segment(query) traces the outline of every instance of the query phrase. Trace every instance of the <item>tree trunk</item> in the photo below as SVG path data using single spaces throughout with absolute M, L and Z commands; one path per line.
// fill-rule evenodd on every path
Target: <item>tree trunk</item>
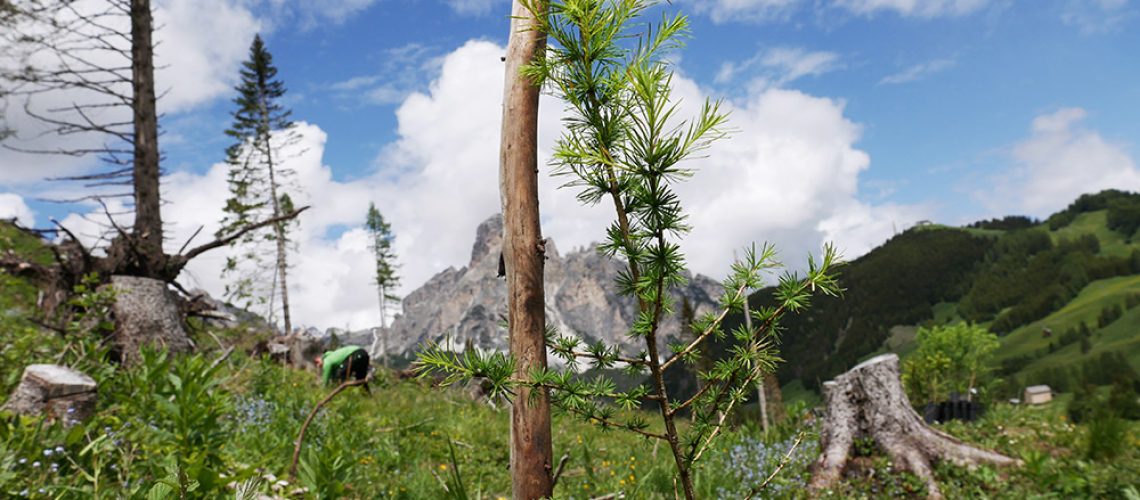
M 504 239 L 503 250 L 507 274 L 509 338 L 510 351 L 516 361 L 516 377 L 526 379 L 533 369 L 546 369 L 544 288 L 543 275 L 545 248 L 540 228 L 537 189 L 537 130 L 539 89 L 519 73 L 520 69 L 545 49 L 545 35 L 536 29 L 534 15 L 518 0 L 514 0 L 507 52 L 500 159 L 500 182 L 504 219 Z M 512 497 L 517 500 L 544 498 L 552 496 L 552 457 L 550 403 L 546 391 L 520 388 L 512 404 L 510 465 L 512 474 Z
M 764 382 L 766 374 L 762 374 L 758 379 L 757 389 L 759 410 L 762 428 L 764 435 L 768 433 L 770 425 L 768 413 L 767 398 L 766 398 Z M 744 295 L 744 318 L 746 330 L 752 335 L 752 321 L 750 309 L 749 298 L 747 294 Z
M 130 276 L 112 276 L 111 282 L 115 295 L 114 312 L 116 327 L 112 343 L 119 354 L 120 360 L 126 364 L 132 364 L 137 360 L 140 348 L 145 345 L 154 348 L 163 348 L 172 353 L 189 352 L 193 347 L 191 340 L 187 337 L 183 325 L 182 318 L 173 294 L 168 289 L 165 281 L 147 278 Z
M 380 285 L 379 289 L 380 299 L 381 327 L 381 353 L 383 357 L 382 365 L 386 368 L 389 366 L 388 351 L 387 353 L 389 333 L 386 323 L 386 287 Z
M 868 360 L 823 385 L 828 410 L 821 435 L 821 455 L 814 465 L 810 489 L 817 493 L 834 485 L 841 475 L 849 457 L 854 441 L 861 438 L 871 438 L 893 461 L 897 469 L 910 471 L 925 480 L 930 498 L 943 497 L 931 471 L 933 462 L 948 461 L 957 465 L 971 467 L 981 463 L 991 463 L 999 465 L 1020 465 L 1020 461 L 966 444 L 953 437 L 925 425 L 911 406 L 901 385 L 897 354 L 886 354 Z
M 288 296 L 285 227 L 286 221 L 279 221 L 274 224 L 274 229 L 276 244 L 276 271 L 280 281 L 284 330 L 286 335 L 292 334 L 292 329 Z M 264 149 L 268 170 L 273 217 L 276 218 L 282 216 L 280 206 L 281 202 L 278 196 L 278 187 L 276 177 L 276 167 L 273 161 L 273 151 L 271 142 L 272 138 L 268 122 L 268 106 L 263 97 L 261 104 L 262 116 L 264 127 L 263 131 Z
M 150 0 L 131 0 L 131 20 L 133 100 L 132 104 L 134 133 L 133 180 L 135 212 L 132 236 L 139 260 L 136 264 L 137 269 L 123 269 L 131 274 L 153 278 L 162 278 L 165 273 L 165 257 L 162 246 L 162 227 L 160 195 L 160 171 L 152 38 L 153 24 Z
M 778 379 L 774 373 L 766 373 L 763 378 L 763 384 L 766 401 L 766 407 L 770 422 L 777 424 L 784 420 L 786 413 L 783 402 L 782 393 Z

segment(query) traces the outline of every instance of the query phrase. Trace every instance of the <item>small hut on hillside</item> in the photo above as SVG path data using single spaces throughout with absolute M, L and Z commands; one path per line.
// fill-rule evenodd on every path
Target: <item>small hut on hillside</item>
M 1047 385 L 1038 385 L 1027 387 L 1024 392 L 1024 399 L 1025 404 L 1045 404 L 1053 399 L 1051 388 Z

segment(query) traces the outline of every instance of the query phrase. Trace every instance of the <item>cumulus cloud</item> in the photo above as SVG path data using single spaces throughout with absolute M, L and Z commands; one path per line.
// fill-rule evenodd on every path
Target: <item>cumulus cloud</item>
M 341 183 L 333 179 L 330 167 L 321 163 L 327 136 L 317 125 L 299 122 L 296 131 L 300 139 L 281 152 L 281 168 L 295 171 L 297 185 L 303 187 L 294 200 L 297 205 L 312 205 L 311 209 L 303 213 L 291 237 L 298 247 L 290 256 L 290 302 L 295 323 L 323 326 L 358 327 L 379 323 L 367 269 L 372 265 L 365 232 L 360 228 L 369 203 L 373 198 L 368 181 Z M 165 247 L 168 253 L 175 253 L 198 231 L 198 236 L 188 247 L 207 242 L 220 227 L 225 201 L 229 196 L 227 181 L 228 165 L 220 162 L 201 174 L 182 171 L 164 177 L 162 186 Z M 226 286 L 220 274 L 230 249 L 217 249 L 200 256 L 190 263 L 178 280 L 189 288 L 201 287 L 216 297 L 222 297 Z M 109 224 L 101 207 L 82 214 L 72 213 L 61 222 L 89 245 L 97 245 L 108 232 Z M 108 206 L 120 226 L 129 226 L 132 218 L 115 199 Z M 257 263 L 243 262 L 239 267 L 246 268 Z M 350 228 L 337 235 L 336 228 Z
M 1140 190 L 1140 170 L 1125 146 L 1108 141 L 1098 133 L 1081 125 L 1088 113 L 1080 108 L 1064 108 L 1051 113 L 1038 116 L 1032 121 L 1030 137 L 1013 146 L 1011 153 L 1012 167 L 997 178 L 994 189 L 980 191 L 978 195 L 982 201 L 993 208 L 1001 210 L 1015 210 L 1042 217 L 1064 207 L 1079 195 L 1111 188 L 1127 190 Z
M 956 65 L 956 61 L 952 59 L 938 59 L 914 65 L 882 78 L 879 83 L 881 85 L 904 84 L 920 80 L 940 72 L 950 69 Z
M 776 241 L 794 263 L 808 251 L 817 251 L 825 238 L 835 238 L 851 258 L 889 237 L 893 221 L 901 228 L 925 216 L 915 207 L 899 206 L 882 209 L 858 201 L 858 175 L 869 166 L 869 156 L 855 147 L 862 129 L 843 116 L 843 103 L 790 90 L 769 89 L 738 103 L 726 103 L 736 135 L 709 150 L 707 158 L 690 161 L 698 175 L 677 188 L 696 228 L 683 246 L 695 271 L 719 277 L 725 273 L 733 251 L 752 241 Z M 503 48 L 487 42 L 471 42 L 445 57 L 440 75 L 428 93 L 410 95 L 398 112 L 400 139 L 380 156 L 376 192 L 377 200 L 391 200 L 381 209 L 391 219 L 397 235 L 397 252 L 403 256 L 406 285 L 414 286 L 449 266 L 467 263 L 474 227 L 488 215 L 500 210 L 497 177 L 498 139 L 503 70 L 496 62 Z M 563 249 L 581 247 L 602 239 L 613 213 L 609 206 L 582 207 L 571 190 L 556 189 L 564 180 L 543 175 L 539 180 L 543 230 Z M 540 121 L 540 149 L 546 157 L 559 133 L 560 103 L 543 98 Z M 675 77 L 675 95 L 685 114 L 693 114 L 708 93 L 689 78 Z
M 426 91 L 409 94 L 396 111 L 399 137 L 378 155 L 373 176 L 352 181 L 337 181 L 322 160 L 326 135 L 314 124 L 299 124 L 302 139 L 285 166 L 294 170 L 306 194 L 297 202 L 314 206 L 300 220 L 289 281 L 295 324 L 360 328 L 379 323 L 366 234 L 361 228 L 369 201 L 374 203 L 392 225 L 402 281 L 398 295 L 414 289 L 438 272 L 468 263 L 476 225 L 499 210 L 498 153 L 504 68 L 499 60 L 504 48 L 486 41 L 471 41 L 442 58 L 439 74 Z M 791 90 L 767 89 L 739 102 L 726 104 L 737 134 L 707 151 L 708 157 L 690 161 L 697 176 L 677 188 L 695 229 L 682 246 L 693 270 L 719 278 L 726 272 L 734 251 L 753 241 L 774 241 L 790 265 L 799 265 L 807 252 L 817 252 L 824 240 L 833 240 L 851 258 L 884 241 L 895 227 L 904 227 L 925 216 L 920 207 L 872 205 L 859 200 L 858 176 L 870 166 L 869 156 L 856 147 L 862 128 L 844 116 L 843 102 Z M 216 231 L 226 193 L 225 165 L 216 165 L 203 174 L 178 172 L 164 179 L 168 249 L 174 251 L 202 225 L 206 235 Z M 565 179 L 551 178 L 545 166 L 539 179 L 543 230 L 564 252 L 600 240 L 613 216 L 612 206 L 580 206 L 573 190 L 557 188 Z M 224 287 L 219 275 L 226 253 L 216 252 L 193 261 L 182 281 L 220 295 Z M 561 104 L 544 96 L 540 110 L 540 163 L 545 163 L 560 132 Z M 680 74 L 673 81 L 683 115 L 693 113 L 708 92 Z
M 966 15 L 979 11 L 989 4 L 991 0 L 836 0 L 835 5 L 860 15 L 872 15 L 882 11 L 889 11 L 905 17 L 912 17 L 929 19 L 939 17 L 954 17 Z
M 0 220 L 7 220 L 14 219 L 25 227 L 33 227 L 35 221 L 34 214 L 30 208 L 25 204 L 24 200 L 20 195 L 12 193 L 0 193 Z
M 159 102 L 160 112 L 176 113 L 216 99 L 229 93 L 237 81 L 240 64 L 247 57 L 249 46 L 255 34 L 263 28 L 261 23 L 239 0 L 158 0 L 154 9 L 155 25 L 161 27 L 154 36 L 158 44 L 156 51 L 156 85 L 160 91 L 170 90 Z

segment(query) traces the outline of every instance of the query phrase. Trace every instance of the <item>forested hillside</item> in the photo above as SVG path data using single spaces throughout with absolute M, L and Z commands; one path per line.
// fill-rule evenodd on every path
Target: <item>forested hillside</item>
M 840 281 L 846 291 L 844 297 L 819 299 L 806 314 L 785 319 L 781 353 L 786 361 L 777 371 L 782 384 L 800 380 L 811 390 L 869 355 L 886 350 L 906 351 L 910 341 L 901 328 L 901 338 L 891 338 L 893 327 L 926 325 L 963 320 L 982 324 L 1001 337 L 1003 345 L 997 356 L 1003 362 L 1001 374 L 1024 383 L 1037 383 L 1049 377 L 1064 391 L 1066 378 L 1085 365 L 1135 369 L 1140 359 L 1140 317 L 1131 309 L 1140 303 L 1140 242 L 1133 241 L 1140 222 L 1140 195 L 1112 190 L 1084 195 L 1043 222 L 1017 216 L 978 222 L 962 228 L 937 225 L 917 225 L 843 267 Z M 753 295 L 753 303 L 763 303 L 771 294 L 766 290 Z

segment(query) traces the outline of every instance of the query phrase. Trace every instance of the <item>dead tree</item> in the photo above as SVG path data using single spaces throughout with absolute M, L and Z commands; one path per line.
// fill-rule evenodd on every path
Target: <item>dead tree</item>
M 108 0 L 103 10 L 86 12 L 90 4 L 68 0 L 18 0 L 11 3 L 15 10 L 14 25 L 0 33 L 1 43 L 20 60 L 19 66 L 0 71 L 0 81 L 12 96 L 25 98 L 24 113 L 48 127 L 46 135 L 69 139 L 68 146 L 53 148 L 23 148 L 6 143 L 7 148 L 31 154 L 53 154 L 79 157 L 96 156 L 107 166 L 101 171 L 59 179 L 80 182 L 91 193 L 75 201 L 97 201 L 107 214 L 108 243 L 103 256 L 96 256 L 64 227 L 58 227 L 72 243 L 57 250 L 56 266 L 38 271 L 40 285 L 50 285 L 49 294 L 69 292 L 86 274 L 97 274 L 101 283 L 110 283 L 113 276 L 126 276 L 160 282 L 162 286 L 140 285 L 151 290 L 165 290 L 168 283 L 180 289 L 175 280 L 190 259 L 208 250 L 225 245 L 251 230 L 295 217 L 302 209 L 219 236 L 216 240 L 173 256 L 164 251 L 160 188 L 161 175 L 157 105 L 154 74 L 153 18 L 150 0 Z M 127 199 L 134 219 L 130 229 L 120 226 L 105 201 L 117 198 Z M 177 322 L 154 338 L 133 339 L 127 346 L 164 343 L 160 339 L 185 338 L 184 326 Z M 67 101 L 65 105 L 43 108 L 34 106 L 35 100 L 44 98 Z M 119 324 L 120 331 L 137 331 L 149 336 L 153 329 Z M 0 267 L 9 269 L 23 266 L 17 257 L 0 261 Z M 147 316 L 129 314 L 116 320 L 123 321 Z M 170 294 L 165 293 L 155 300 L 170 301 Z M 87 146 L 101 136 L 103 144 Z
M 534 371 L 546 369 L 545 312 L 543 277 L 545 250 L 540 227 L 537 188 L 537 139 L 539 87 L 519 71 L 545 49 L 546 36 L 537 27 L 536 15 L 519 0 L 514 0 L 507 49 L 500 160 L 500 182 L 504 221 L 503 257 L 505 262 L 508 293 L 509 350 L 516 361 L 516 376 L 522 379 Z M 545 389 L 521 387 L 512 404 L 510 461 L 513 499 L 547 498 L 552 495 L 553 479 L 551 419 L 549 396 Z
M 827 412 L 821 434 L 821 454 L 814 465 L 810 489 L 817 493 L 834 485 L 841 477 L 856 439 L 870 438 L 892 459 L 897 469 L 911 472 L 925 480 L 930 498 L 942 498 L 941 493 L 934 478 L 932 467 L 934 462 L 945 461 L 961 466 L 971 467 L 984 463 L 1000 465 L 1018 465 L 1021 461 L 969 445 L 947 434 L 927 426 L 912 407 L 901 385 L 898 355 L 886 354 L 867 360 L 831 381 L 824 383 Z

